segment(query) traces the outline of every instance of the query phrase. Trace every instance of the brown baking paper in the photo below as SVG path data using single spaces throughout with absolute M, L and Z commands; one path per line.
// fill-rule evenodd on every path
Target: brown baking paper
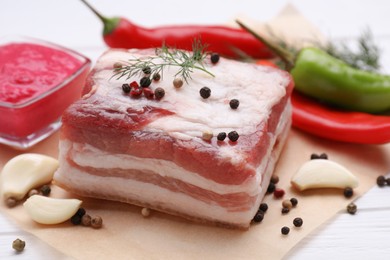
M 11 209 L 2 204 L 0 209 L 21 228 L 35 235 L 69 256 L 79 259 L 268 259 L 280 259 L 305 236 L 341 210 L 345 210 L 347 204 L 363 194 L 375 184 L 376 177 L 387 172 L 390 168 L 390 145 L 362 145 L 334 142 L 317 138 L 292 129 L 274 173 L 281 178 L 277 186 L 286 190 L 285 199 L 295 197 L 299 200 L 298 206 L 285 215 L 281 214 L 281 199 L 276 199 L 271 195 L 267 195 L 265 199 L 269 208 L 262 223 L 252 225 L 248 231 L 233 230 L 193 223 L 183 219 L 152 211 L 148 219 L 141 216 L 141 208 L 121 203 L 83 198 L 83 206 L 91 216 L 102 216 L 104 223 L 103 228 L 98 230 L 81 226 L 74 226 L 69 222 L 58 225 L 39 225 L 29 218 L 21 205 Z M 312 152 L 319 153 L 326 152 L 331 159 L 342 164 L 353 172 L 358 178 L 360 183 L 352 199 L 346 199 L 340 189 L 321 189 L 298 192 L 291 187 L 290 182 L 291 177 L 302 164 L 308 160 Z M 30 151 L 50 155 L 56 158 L 58 137 L 57 133 Z M 20 153 L 1 145 L 0 168 L 7 160 Z M 54 186 L 52 197 L 76 197 Z M 304 223 L 302 227 L 296 229 L 291 222 L 296 217 L 301 217 Z M 282 235 L 280 230 L 285 225 L 292 229 L 287 236 Z

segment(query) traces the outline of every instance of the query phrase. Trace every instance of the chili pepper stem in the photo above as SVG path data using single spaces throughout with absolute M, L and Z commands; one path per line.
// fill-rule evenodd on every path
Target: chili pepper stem
M 254 37 L 263 43 L 276 55 L 281 58 L 284 63 L 285 63 L 286 67 L 287 70 L 291 70 L 294 66 L 294 62 L 295 58 L 294 55 L 287 50 L 267 40 L 262 36 L 255 32 L 247 26 L 238 20 L 236 20 L 236 23 L 242 28 L 246 31 L 253 35 Z
M 115 29 L 118 24 L 120 20 L 120 18 L 116 17 L 112 18 L 108 18 L 104 16 L 99 12 L 85 0 L 80 0 L 100 19 L 104 26 L 103 33 L 105 35 L 109 34 Z

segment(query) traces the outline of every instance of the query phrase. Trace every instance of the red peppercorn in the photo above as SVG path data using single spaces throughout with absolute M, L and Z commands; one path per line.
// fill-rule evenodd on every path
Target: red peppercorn
M 130 95 L 133 97 L 140 97 L 143 91 L 142 89 L 138 87 L 139 88 L 134 88 L 130 91 Z
M 140 87 L 138 83 L 139 82 L 134 81 L 130 83 L 130 87 L 133 88 L 139 88 Z
M 273 193 L 275 198 L 281 198 L 285 195 L 285 191 L 283 189 L 277 188 L 276 188 Z
M 154 91 L 153 91 L 149 88 L 144 88 L 143 90 L 144 96 L 148 99 L 153 99 L 154 97 Z

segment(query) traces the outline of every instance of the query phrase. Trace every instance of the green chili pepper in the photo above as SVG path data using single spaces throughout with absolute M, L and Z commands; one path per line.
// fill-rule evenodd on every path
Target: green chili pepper
M 237 21 L 239 25 L 259 39 L 278 55 L 286 64 L 295 82 L 295 89 L 307 95 L 336 106 L 351 110 L 372 113 L 381 113 L 390 110 L 390 76 L 379 74 L 357 69 L 330 55 L 324 51 L 314 47 L 304 48 L 295 56 L 286 50 L 274 45 L 263 38 L 241 23 Z

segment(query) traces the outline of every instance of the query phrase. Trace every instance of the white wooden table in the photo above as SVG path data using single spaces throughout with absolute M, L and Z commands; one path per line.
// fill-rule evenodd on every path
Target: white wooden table
M 382 64 L 385 72 L 390 72 L 390 2 L 383 0 L 342 0 L 312 1 L 298 0 L 294 1 L 236 0 L 217 1 L 199 0 L 193 2 L 176 0 L 123 1 L 117 0 L 108 1 L 98 0 L 89 1 L 106 15 L 124 16 L 145 26 L 192 23 L 201 24 L 211 24 L 224 23 L 241 13 L 264 22 L 273 17 L 288 3 L 292 3 L 315 25 L 328 37 L 336 38 L 355 38 L 366 28 L 370 27 L 382 50 Z M 356 202 L 359 208 L 358 213 L 354 216 L 341 212 L 299 243 L 288 255 L 287 259 L 390 259 L 390 188 L 374 188 Z M 59 0 L 55 1 L 45 0 L 1 0 L 0 5 L 0 37 L 12 34 L 31 36 L 60 44 L 76 50 L 89 57 L 93 62 L 106 48 L 101 37 L 101 24 L 79 1 Z M 64 256 L 53 250 L 48 250 L 42 241 L 35 239 L 27 239 L 32 236 L 21 231 L 0 214 L 0 259 L 58 259 Z M 33 242 L 23 254 L 15 254 L 11 248 L 11 243 L 17 236 Z M 387 171 L 390 173 L 390 163 Z M 41 254 L 45 249 L 45 255 Z

